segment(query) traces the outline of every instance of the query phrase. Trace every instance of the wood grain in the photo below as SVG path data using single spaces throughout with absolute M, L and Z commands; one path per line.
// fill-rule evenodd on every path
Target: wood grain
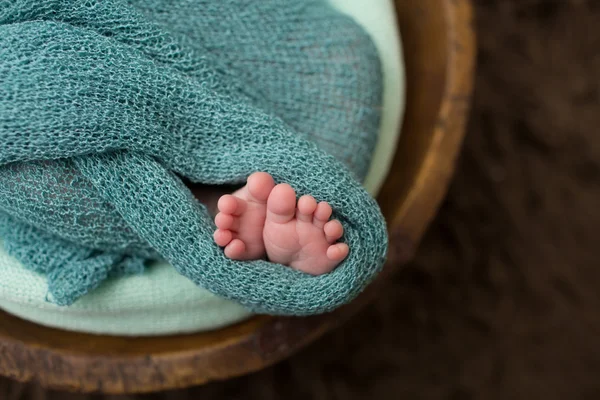
M 412 258 L 416 247 L 435 213 L 446 191 L 463 138 L 466 117 L 471 96 L 475 49 L 471 5 L 468 0 L 396 0 L 396 7 L 406 55 L 407 103 L 403 132 L 390 175 L 387 179 L 378 200 L 389 223 L 390 237 L 390 259 L 382 276 L 356 301 L 332 313 L 306 318 L 257 317 L 240 324 L 212 332 L 178 336 L 150 338 L 133 338 L 87 335 L 42 327 L 0 312 L 0 374 L 22 381 L 35 381 L 46 387 L 85 392 L 124 393 L 147 392 L 191 386 L 244 374 L 261 369 L 285 358 L 353 315 L 374 297 L 388 275 Z

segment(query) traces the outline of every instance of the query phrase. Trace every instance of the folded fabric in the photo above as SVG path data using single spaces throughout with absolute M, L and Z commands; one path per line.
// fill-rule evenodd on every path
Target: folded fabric
M 319 1 L 182 1 L 174 5 L 164 1 L 14 1 L 0 5 L 0 232 L 8 252 L 28 267 L 48 274 L 50 301 L 67 306 L 112 275 L 142 271 L 146 261 L 164 258 L 190 280 L 218 295 L 235 300 L 257 312 L 302 315 L 329 311 L 355 297 L 382 267 L 387 246 L 385 224 L 375 201 L 360 187 L 376 138 L 381 87 L 377 53 L 368 37 L 353 22 Z M 196 201 L 179 177 L 203 184 L 241 183 L 252 171 L 270 172 L 278 182 L 289 182 L 297 191 L 331 203 L 346 230 L 344 240 L 351 246 L 350 256 L 331 274 L 314 277 L 265 261 L 241 262 L 229 260 L 212 240 L 213 224 L 204 206 Z

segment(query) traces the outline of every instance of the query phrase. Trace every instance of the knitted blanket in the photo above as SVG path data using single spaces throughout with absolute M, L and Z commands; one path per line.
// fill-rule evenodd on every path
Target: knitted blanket
M 371 281 L 383 265 L 387 247 L 386 227 L 377 205 L 360 185 L 369 164 L 378 126 L 381 85 L 377 52 L 367 36 L 350 20 L 318 0 L 179 0 L 12 0 L 0 3 L 0 232 L 8 252 L 30 268 L 48 275 L 49 301 L 68 306 L 112 275 L 142 272 L 146 261 L 165 258 L 185 277 L 216 294 L 237 301 L 258 313 L 301 315 L 327 312 L 351 300 Z M 253 171 L 267 171 L 278 181 L 290 183 L 297 192 L 330 202 L 345 229 L 344 241 L 350 245 L 350 256 L 331 273 L 315 277 L 266 261 L 241 262 L 227 259 L 212 238 L 215 227 L 205 207 L 195 199 L 180 178 L 203 184 L 242 183 Z

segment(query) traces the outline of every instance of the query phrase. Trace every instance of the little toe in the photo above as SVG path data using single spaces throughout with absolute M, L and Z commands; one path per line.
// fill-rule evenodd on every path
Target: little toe
M 234 225 L 234 221 L 235 219 L 233 215 L 224 213 L 225 212 L 219 212 L 215 217 L 215 225 L 220 229 L 226 229 L 230 230 L 233 229 Z
M 213 235 L 215 242 L 218 246 L 224 247 L 228 245 L 232 240 L 233 235 L 231 231 L 226 229 L 217 229 Z
M 324 232 L 327 240 L 330 244 L 334 243 L 342 237 L 344 232 L 342 224 L 337 220 L 333 220 L 328 222 L 324 225 Z
M 345 258 L 346 258 L 349 253 L 349 247 L 347 244 L 343 243 L 336 243 L 338 244 L 331 245 L 327 250 L 327 256 L 330 260 L 340 262 Z
M 314 213 L 314 217 L 313 222 L 317 227 L 322 228 L 330 218 L 332 214 L 332 209 L 330 205 L 326 202 L 320 202 L 317 207 Z
M 267 219 L 274 222 L 282 224 L 282 223 L 286 223 L 293 219 L 295 215 L 296 203 L 296 195 L 294 190 L 289 184 L 279 184 L 272 189 L 267 202 Z
M 243 200 L 239 198 L 232 195 L 227 194 L 222 196 L 219 200 L 217 206 L 219 211 L 223 213 L 238 216 L 244 212 L 246 204 Z
M 317 207 L 317 202 L 313 197 L 308 195 L 303 195 L 298 201 L 296 216 L 297 219 L 304 222 L 312 222 L 313 218 L 313 214 Z
M 265 172 L 256 172 L 249 176 L 247 182 L 248 192 L 254 201 L 262 203 L 266 203 L 271 192 L 275 186 L 275 183 L 271 175 Z
M 242 260 L 244 257 L 246 246 L 242 240 L 238 239 L 234 239 L 225 247 L 224 252 L 227 257 L 231 259 L 238 260 Z

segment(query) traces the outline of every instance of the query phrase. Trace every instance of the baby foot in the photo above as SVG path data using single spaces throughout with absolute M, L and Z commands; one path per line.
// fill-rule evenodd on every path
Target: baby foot
M 265 254 L 265 248 L 263 238 L 263 230 L 265 223 L 267 203 L 268 197 L 275 185 L 273 178 L 266 172 L 256 172 L 249 177 L 245 186 L 232 194 L 222 196 L 217 203 L 218 213 L 215 217 L 215 223 L 218 229 L 214 232 L 214 239 L 217 245 L 224 247 L 225 256 L 235 260 L 252 260 L 264 258 Z
M 296 208 L 296 195 L 292 187 L 286 184 L 279 184 L 273 188 L 268 197 L 266 219 L 263 233 L 265 249 L 269 260 L 275 262 L 289 266 L 309 274 L 316 275 L 327 273 L 334 269 L 349 253 L 349 246 L 344 243 L 335 243 L 343 236 L 343 227 L 338 220 L 328 221 L 333 211 L 327 202 L 322 202 L 318 204 L 312 196 L 305 195 L 299 199 Z

